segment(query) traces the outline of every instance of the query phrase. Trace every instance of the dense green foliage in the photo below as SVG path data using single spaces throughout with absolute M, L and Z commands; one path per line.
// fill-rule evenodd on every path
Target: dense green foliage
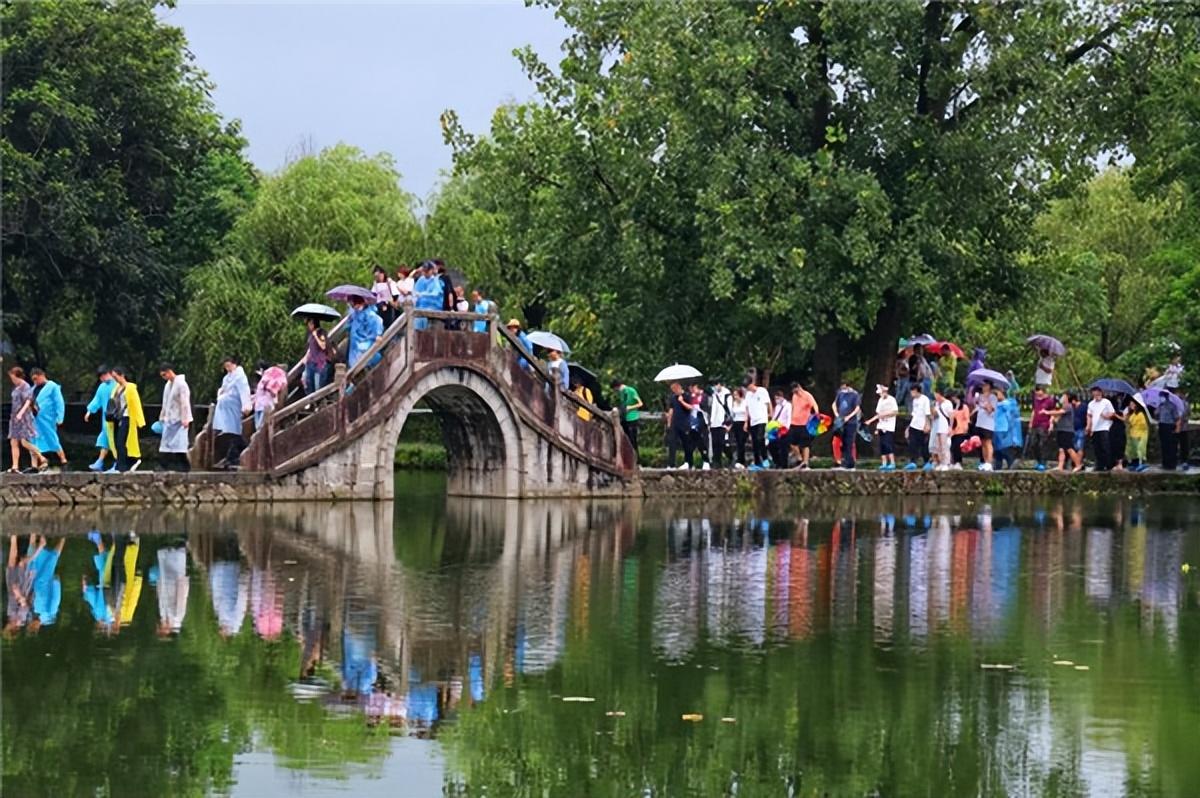
M 184 301 L 184 276 L 193 266 L 208 260 L 253 193 L 254 176 L 241 154 L 243 143 L 236 125 L 224 125 L 213 108 L 208 80 L 191 62 L 182 31 L 157 21 L 153 3 L 143 0 L 119 3 L 50 1 L 0 6 L 3 100 L 0 160 L 3 164 L 4 327 L 20 361 L 42 363 L 81 383 L 101 357 L 123 361 L 139 372 L 152 367 Z

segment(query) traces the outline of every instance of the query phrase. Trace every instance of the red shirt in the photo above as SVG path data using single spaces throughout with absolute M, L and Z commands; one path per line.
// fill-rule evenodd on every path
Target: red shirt
M 1043 394 L 1041 398 L 1035 396 L 1033 400 L 1033 412 L 1031 422 L 1031 429 L 1042 429 L 1049 430 L 1051 426 L 1051 419 L 1047 412 L 1054 409 L 1056 405 L 1056 399 L 1048 394 Z

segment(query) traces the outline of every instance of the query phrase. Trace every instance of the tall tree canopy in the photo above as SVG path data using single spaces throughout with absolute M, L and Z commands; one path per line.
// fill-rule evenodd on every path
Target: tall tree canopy
M 184 274 L 209 258 L 252 194 L 255 177 L 240 153 L 244 145 L 236 125 L 224 125 L 212 106 L 208 78 L 193 65 L 182 31 L 158 21 L 151 1 L 101 2 L 48 1 L 0 5 L 0 56 L 4 94 L 0 156 L 3 166 L 4 328 L 20 359 L 49 364 L 68 378 L 82 378 L 101 354 L 141 369 L 153 363 L 184 298 Z
M 423 232 L 415 216 L 413 198 L 401 189 L 397 172 L 389 156 L 368 157 L 353 147 L 340 145 L 296 161 L 263 182 L 252 207 L 239 219 L 214 260 L 189 275 L 185 286 L 190 299 L 173 349 L 179 361 L 191 371 L 193 384 L 207 391 L 217 381 L 221 356 L 229 354 L 291 363 L 303 353 L 304 327 L 287 316 L 295 305 L 324 300 L 325 291 L 340 283 L 369 284 L 373 264 L 392 270 L 398 263 L 422 257 Z
M 849 359 L 870 362 L 868 379 L 883 380 L 896 338 L 905 331 L 958 332 L 967 304 L 987 310 L 1009 302 L 1028 286 L 1018 261 L 1039 208 L 1092 173 L 1095 156 L 1121 140 L 1113 127 L 1098 122 L 1123 53 L 1153 34 L 1152 15 L 1178 12 L 1149 3 L 794 2 L 745 3 L 692 0 L 637 4 L 610 0 L 546 0 L 571 30 L 557 71 L 526 51 L 518 54 L 539 92 L 538 102 L 498 110 L 487 137 L 472 136 L 449 111 L 443 121 L 459 173 L 472 176 L 481 210 L 493 218 L 498 269 L 507 270 L 509 299 L 544 311 L 594 361 L 628 363 L 641 379 L 663 362 L 690 360 L 732 372 L 748 363 L 792 371 L 813 362 L 820 385 L 831 386 Z

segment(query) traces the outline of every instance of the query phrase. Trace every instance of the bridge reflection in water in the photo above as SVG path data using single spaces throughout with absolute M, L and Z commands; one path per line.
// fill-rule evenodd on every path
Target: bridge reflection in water
M 288 699 L 392 733 L 440 737 L 450 756 L 444 789 L 451 794 L 517 783 L 520 793 L 568 794 L 586 778 L 613 792 L 770 794 L 780 785 L 816 784 L 837 794 L 880 788 L 888 794 L 1083 794 L 1162 793 L 1200 772 L 1164 732 L 1200 721 L 1190 662 L 1200 621 L 1197 583 L 1181 567 L 1200 560 L 1200 502 L 1165 499 L 1148 508 L 1121 501 L 1061 500 L 971 506 L 963 502 L 816 504 L 801 508 L 680 507 L 601 502 L 440 499 L 427 502 L 246 507 L 81 519 L 36 515 L 5 522 L 8 533 L 70 534 L 61 578 L 75 585 L 94 547 L 81 533 L 140 530 L 143 565 L 184 539 L 192 577 L 179 643 L 213 623 L 228 637 L 289 651 Z M 146 591 L 128 629 L 106 636 L 73 621 L 65 598 L 63 631 L 134 647 L 163 645 L 137 634 L 164 611 L 148 600 L 162 582 Z M 20 637 L 5 644 L 5 733 L 18 730 L 26 651 L 38 638 Z M 294 767 L 316 768 L 321 755 L 308 748 L 284 757 Z M 59 662 L 82 680 L 94 661 Z M 383 759 L 388 752 L 366 741 L 359 754 Z M 692 731 L 680 718 L 690 712 L 706 716 Z M 596 699 L 567 710 L 562 697 Z

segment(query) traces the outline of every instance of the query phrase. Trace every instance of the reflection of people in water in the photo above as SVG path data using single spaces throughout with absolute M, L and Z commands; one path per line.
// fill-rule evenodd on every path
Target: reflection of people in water
M 46 548 L 46 539 L 42 537 L 40 551 L 30 564 L 32 576 L 32 603 L 33 617 L 29 624 L 28 631 L 35 634 L 42 626 L 50 626 L 56 623 L 61 604 L 62 594 L 61 582 L 56 573 L 57 566 L 66 542 L 66 538 L 60 538 L 54 548 Z
M 93 564 L 97 574 L 95 583 L 90 583 L 86 574 L 81 580 L 83 597 L 90 610 L 98 630 L 111 634 L 114 630 L 116 616 L 110 600 L 110 589 L 114 551 L 112 546 L 107 546 L 98 531 L 93 530 L 87 537 L 95 544 L 97 551 L 93 556 Z
M 220 545 L 222 550 L 217 553 L 223 557 L 214 561 L 209 569 L 210 590 L 214 611 L 218 621 L 219 632 L 224 639 L 235 635 L 241 630 L 247 609 L 250 576 L 241 566 L 240 555 L 236 536 L 229 536 Z
M 181 542 L 176 545 L 166 546 L 157 551 L 157 595 L 159 611 L 159 621 L 156 632 L 161 638 L 180 633 L 186 612 L 190 583 L 187 572 L 187 551 L 185 545 Z
M 306 572 L 301 592 L 301 601 L 298 626 L 301 643 L 301 663 L 299 676 L 303 680 L 312 679 L 317 676 L 317 668 L 323 660 L 325 647 L 329 629 L 329 622 L 325 612 L 324 602 L 319 590 L 312 589 Z
M 126 539 L 114 542 L 114 548 L 118 549 L 122 567 L 117 572 L 115 582 L 116 605 L 118 609 L 117 618 L 117 632 L 122 627 L 132 623 L 140 597 L 144 581 L 143 575 L 138 566 L 138 556 L 140 552 L 140 540 L 136 533 L 130 532 Z
M 343 631 L 342 673 L 344 697 L 351 698 L 370 695 L 378 678 L 376 628 L 376 619 L 373 611 L 363 608 L 354 608 L 347 602 Z
M 280 637 L 283 627 L 283 607 L 284 599 L 282 586 L 278 584 L 272 571 L 270 562 L 271 542 L 269 532 L 251 537 L 251 566 L 250 606 L 256 633 L 265 640 L 274 640 Z
M 27 550 L 27 556 L 22 559 L 19 555 L 19 545 L 17 535 L 11 535 L 9 543 L 9 549 L 5 573 L 6 591 L 6 621 L 4 629 L 5 636 L 11 636 L 28 623 L 32 613 L 30 594 L 32 589 L 33 575 L 29 568 L 31 556 Z M 34 539 L 38 537 L 34 535 L 30 537 L 29 548 L 34 547 Z

